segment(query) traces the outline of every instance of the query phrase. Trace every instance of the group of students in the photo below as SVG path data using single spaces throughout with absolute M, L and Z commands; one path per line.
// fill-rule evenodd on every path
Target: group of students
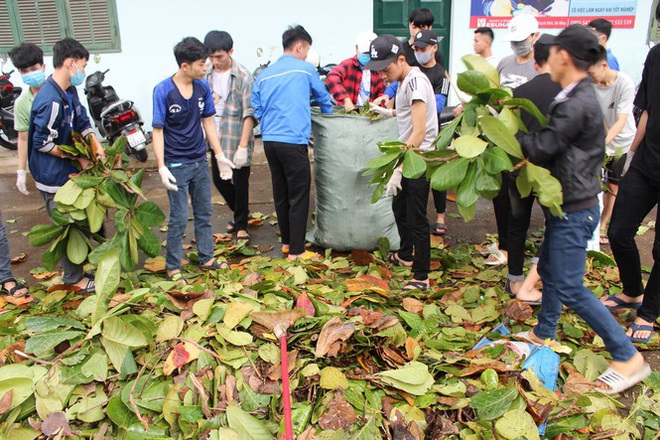
M 593 80 L 610 83 L 611 77 L 597 73 L 607 56 L 593 31 L 583 25 L 571 25 L 556 36 L 538 35 L 538 25 L 522 15 L 514 18 L 507 38 L 512 41 L 513 59 L 503 59 L 497 64 L 504 83 L 520 81 L 513 93 L 534 100 L 551 122 L 545 127 L 528 125 L 531 132 L 517 135 L 527 159 L 546 168 L 562 183 L 564 217 L 547 216 L 544 241 L 539 256 L 538 270 L 544 285 L 537 327 L 518 336 L 535 345 L 553 345 L 562 304 L 574 310 L 603 340 L 613 360 L 596 385 L 605 393 L 617 393 L 645 379 L 652 372 L 630 339 L 653 325 L 660 307 L 659 288 L 660 241 L 654 243 L 655 264 L 646 290 L 642 285 L 639 258 L 633 237 L 638 225 L 658 201 L 658 180 L 653 170 L 660 169 L 660 137 L 658 131 L 660 48 L 656 47 L 649 54 L 635 104 L 644 110 L 630 150 L 638 155 L 627 154 L 628 173 L 621 185 L 611 222 L 609 236 L 624 286 L 623 293 L 599 302 L 583 284 L 587 242 L 600 219 L 597 195 L 601 192 L 600 175 L 607 142 L 614 138 L 606 128 Z M 274 200 L 282 241 L 282 250 L 289 260 L 314 258 L 316 254 L 305 249 L 305 230 L 308 217 L 311 173 L 307 147 L 311 131 L 310 95 L 324 113 L 332 113 L 331 96 L 312 65 L 305 61 L 313 39 L 301 25 L 286 29 L 282 38 L 284 54 L 255 78 L 233 58 L 233 42 L 226 32 L 210 31 L 203 42 L 188 36 L 173 48 L 178 71 L 155 86 L 153 94 L 153 147 L 161 181 L 167 189 L 170 206 L 166 253 L 167 277 L 175 282 L 187 283 L 181 270 L 183 234 L 188 220 L 188 197 L 192 203 L 200 270 L 226 269 L 227 263 L 213 256 L 210 183 L 212 179 L 235 214 L 227 229 L 247 240 L 249 166 L 253 150 L 252 128 L 259 122 L 271 174 Z M 427 10 L 417 10 L 410 16 L 411 39 L 403 42 L 391 35 L 368 35 L 358 42 L 356 56 L 339 65 L 328 77 L 328 86 L 337 101 L 348 107 L 369 103 L 373 111 L 396 119 L 400 141 L 420 150 L 429 149 L 438 134 L 438 112 L 446 102 L 448 87 L 436 35 L 432 32 Z M 17 103 L 17 116 L 29 114 L 16 124 L 21 133 L 17 187 L 25 191 L 25 160 L 50 214 L 55 193 L 73 171 L 72 159 L 88 165 L 83 159 L 73 159 L 57 146 L 71 143 L 71 131 L 89 134 L 98 143 L 75 88 L 83 82 L 89 53 L 77 40 L 64 39 L 53 46 L 54 73 L 46 79 L 42 53 L 35 45 L 23 44 L 10 55 L 28 87 Z M 402 290 L 427 290 L 430 286 L 430 228 L 426 217 L 429 185 L 425 178 L 407 179 L 398 167 L 389 178 L 385 193 L 393 197 L 392 207 L 401 240 L 400 250 L 387 257 L 392 264 L 411 267 L 412 277 Z M 64 283 L 75 285 L 79 292 L 94 291 L 94 277 L 63 258 Z M 627 336 L 607 309 L 607 301 L 617 303 L 609 308 L 639 308 L 637 320 Z M 526 88 L 520 78 L 521 61 L 533 60 L 539 73 Z M 3 288 L 15 295 L 28 293 L 26 288 L 2 272 Z M 531 206 L 531 200 L 515 200 L 513 212 L 523 212 L 521 231 Z M 511 292 L 521 280 L 510 276 L 507 287 Z M 511 203 L 511 185 L 503 186 L 507 192 L 499 195 Z M 207 150 L 211 147 L 213 178 L 209 172 Z M 383 78 L 395 91 L 388 97 Z M 342 70 L 354 76 L 345 82 Z

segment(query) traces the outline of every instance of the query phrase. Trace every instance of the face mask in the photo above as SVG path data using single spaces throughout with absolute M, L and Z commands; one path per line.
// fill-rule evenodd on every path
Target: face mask
M 357 55 L 357 58 L 359 63 L 363 68 L 371 59 L 370 54 L 366 53 L 361 53 Z
M 40 70 L 33 71 L 26 74 L 22 75 L 22 81 L 27 85 L 31 87 L 37 88 L 41 86 L 45 80 L 45 73 L 43 69 L 38 69 Z
M 71 75 L 71 85 L 75 87 L 78 86 L 82 84 L 84 80 L 86 75 L 85 74 L 82 70 L 78 69 L 76 65 L 76 67 L 77 71 L 75 75 Z
M 433 56 L 433 52 L 432 51 L 424 52 L 419 52 L 415 51 L 415 57 L 418 62 L 422 65 L 424 65 L 430 62 Z
M 515 55 L 520 56 L 525 56 L 529 54 L 532 50 L 532 42 L 530 41 L 524 41 L 520 42 L 511 42 L 511 48 Z

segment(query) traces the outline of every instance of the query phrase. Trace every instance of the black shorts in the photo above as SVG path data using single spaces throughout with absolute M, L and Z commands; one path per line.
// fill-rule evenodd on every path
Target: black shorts
M 612 156 L 607 156 L 605 161 L 604 168 L 604 176 L 603 181 L 614 185 L 618 185 L 621 178 L 627 155 L 628 154 L 624 154 L 618 157 Z

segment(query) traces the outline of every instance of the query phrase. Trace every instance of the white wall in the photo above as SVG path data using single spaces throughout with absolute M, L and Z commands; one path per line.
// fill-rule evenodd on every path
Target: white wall
M 150 125 L 152 118 L 152 90 L 157 83 L 178 69 L 171 49 L 185 36 L 194 36 L 202 40 L 209 30 L 223 30 L 230 33 L 234 41 L 234 57 L 251 71 L 267 59 L 273 47 L 273 62 L 281 53 L 281 35 L 290 24 L 302 24 L 313 38 L 313 48 L 321 53 L 321 64 L 340 61 L 354 54 L 355 38 L 361 31 L 372 29 L 372 2 L 368 0 L 333 0 L 331 8 L 327 3 L 305 0 L 241 0 L 237 1 L 217 0 L 117 0 L 122 52 L 114 54 L 101 54 L 98 65 L 92 53 L 86 72 L 91 73 L 97 70 L 112 69 L 106 76 L 106 84 L 113 85 L 121 98 L 134 100 L 146 124 Z M 11 80 L 17 85 L 21 85 L 20 75 L 14 74 Z M 263 48 L 264 56 L 260 60 L 256 54 L 258 47 Z M 47 58 L 48 73 L 52 73 L 52 58 Z M 82 85 L 79 89 L 80 97 L 85 101 Z
M 638 0 L 637 6 L 636 25 L 634 29 L 613 29 L 608 46 L 613 51 L 619 62 L 621 70 L 631 75 L 636 83 L 640 81 L 644 61 L 649 49 L 647 42 L 649 23 L 649 18 L 651 14 L 652 0 Z M 469 29 L 470 11 L 470 2 L 463 0 L 453 0 L 452 5 L 451 52 L 449 70 L 453 78 L 456 78 L 456 74 L 466 69 L 460 58 L 466 54 L 473 53 L 473 29 Z M 493 46 L 493 54 L 499 58 L 512 54 L 509 43 L 501 40 L 507 29 L 495 29 L 495 40 Z M 561 29 L 543 29 L 539 31 L 555 35 L 559 33 Z M 452 94 L 450 102 L 457 103 L 456 96 Z

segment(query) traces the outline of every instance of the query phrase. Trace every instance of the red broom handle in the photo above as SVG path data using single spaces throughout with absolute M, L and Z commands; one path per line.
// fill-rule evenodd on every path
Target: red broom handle
M 280 338 L 282 382 L 282 393 L 284 412 L 285 440 L 293 440 L 292 412 L 291 401 L 289 376 L 288 375 L 288 357 L 287 348 L 286 331 Z

